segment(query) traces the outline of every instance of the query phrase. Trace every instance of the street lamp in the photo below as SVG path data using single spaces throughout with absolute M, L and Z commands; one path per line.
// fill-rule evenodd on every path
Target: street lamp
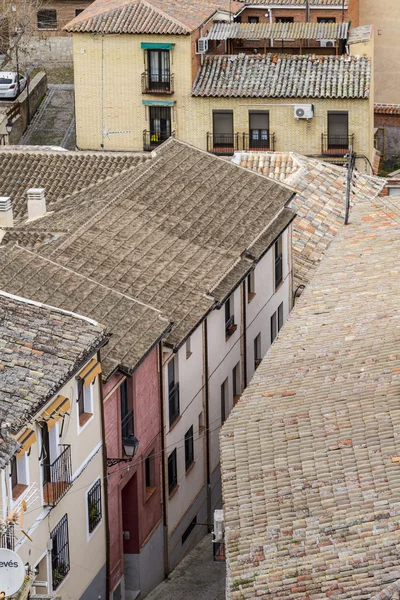
M 7 122 L 5 127 L 6 127 L 7 134 L 10 135 L 13 128 L 13 123 L 10 118 L 9 118 Z
M 123 448 L 124 458 L 107 458 L 107 466 L 110 467 L 122 462 L 128 462 L 132 460 L 136 453 L 139 445 L 139 441 L 134 434 L 130 434 L 128 437 L 123 439 Z

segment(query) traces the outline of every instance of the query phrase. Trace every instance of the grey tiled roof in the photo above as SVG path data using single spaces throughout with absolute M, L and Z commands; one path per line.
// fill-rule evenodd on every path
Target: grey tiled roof
M 67 198 L 73 193 L 87 188 L 96 183 L 104 183 L 108 177 L 123 173 L 127 169 L 138 165 L 147 160 L 145 156 L 133 153 L 91 152 L 80 152 L 68 151 L 64 152 L 37 150 L 26 150 L 0 149 L 0 196 L 10 196 L 12 200 L 14 219 L 21 219 L 26 217 L 27 211 L 27 200 L 26 193 L 29 188 L 36 187 L 44 187 L 46 191 L 46 201 L 48 209 L 55 199 Z
M 258 260 L 294 217 L 294 213 L 284 207 L 293 194 L 291 189 L 171 138 L 154 153 L 151 161 L 125 173 L 121 189 L 114 189 L 112 180 L 99 194 L 96 205 L 86 198 L 86 191 L 71 197 L 74 209 L 68 210 L 68 201 L 53 205 L 53 214 L 12 231 L 4 240 L 33 247 L 43 256 L 91 280 L 91 287 L 77 295 L 73 284 L 64 291 L 81 312 L 93 316 L 90 291 L 97 283 L 153 307 L 174 323 L 167 340 L 175 346 L 179 345 L 213 307 L 235 288 L 252 267 L 251 262 L 241 257 L 246 249 Z M 30 279 L 20 273 L 13 282 L 15 268 L 11 267 L 6 278 L 23 291 Z M 102 315 L 95 317 L 106 323 L 115 338 L 119 330 Z M 29 292 L 32 298 L 37 285 L 34 280 Z M 0 285 L 6 285 L 4 273 L 0 272 Z M 125 322 L 119 336 L 124 339 Z M 146 315 L 139 323 L 145 327 Z M 77 210 L 81 221 L 75 222 Z M 44 293 L 52 293 L 46 285 Z M 82 307 L 82 293 L 86 300 Z
M 287 23 L 236 23 L 214 22 L 211 27 L 206 37 L 212 40 L 242 39 L 247 40 L 285 39 L 308 40 L 319 40 L 324 39 L 347 40 L 349 23 L 307 23 L 303 22 Z
M 221 439 L 221 465 L 225 514 L 226 549 L 232 600 L 257 598 L 295 600 L 333 598 L 339 600 L 398 598 L 400 549 L 398 542 L 400 519 L 400 415 L 399 294 L 400 213 L 383 199 L 358 202 L 351 211 L 349 225 L 343 228 L 332 243 L 314 278 L 293 311 L 222 430 Z
M 15 432 L 22 427 L 26 418 L 39 410 L 64 384 L 108 339 L 103 326 L 76 315 L 67 314 L 57 309 L 46 306 L 36 306 L 32 301 L 10 297 L 0 290 L 0 422 L 9 422 Z M 2 256 L 2 264 L 9 258 Z
M 237 154 L 233 160 L 240 163 L 243 167 L 249 168 L 270 178 L 281 181 L 290 186 L 297 192 L 291 203 L 291 208 L 297 213 L 292 228 L 294 273 L 294 281 L 295 287 L 309 282 L 328 247 L 344 223 L 346 184 L 346 171 L 342 167 L 293 153 L 244 152 Z M 378 177 L 371 177 L 360 173 L 354 181 L 351 198 L 353 203 L 364 199 L 373 200 L 382 190 L 386 183 L 385 179 Z
M 370 93 L 371 79 L 371 62 L 368 57 L 354 56 L 348 57 L 344 56 L 274 55 L 250 55 L 241 54 L 228 56 L 205 56 L 203 66 L 199 68 L 192 90 L 192 96 L 217 97 L 326 98 L 368 98 Z

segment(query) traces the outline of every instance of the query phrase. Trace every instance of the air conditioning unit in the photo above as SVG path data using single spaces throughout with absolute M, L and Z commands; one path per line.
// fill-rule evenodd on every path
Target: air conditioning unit
M 320 46 L 323 47 L 335 47 L 335 40 L 329 39 L 323 39 L 325 40 L 320 40 Z
M 314 114 L 314 108 L 313 104 L 306 104 L 302 105 L 295 105 L 294 110 L 294 117 L 297 119 L 309 119 L 313 118 Z
M 197 54 L 205 54 L 208 50 L 208 38 L 199 38 L 199 39 L 197 43 Z

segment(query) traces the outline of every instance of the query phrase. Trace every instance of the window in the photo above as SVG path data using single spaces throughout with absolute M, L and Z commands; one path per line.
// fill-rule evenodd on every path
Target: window
M 283 268 L 282 245 L 282 236 L 280 236 L 276 242 L 274 246 L 275 278 L 275 291 L 283 281 Z
M 51 545 L 52 586 L 53 591 L 57 589 L 70 571 L 69 546 L 68 533 L 68 518 L 66 514 L 50 533 Z
M 76 17 L 81 14 L 84 10 L 85 9 L 75 9 L 75 17 Z
M 177 486 L 177 452 L 175 448 L 168 457 L 168 480 L 169 494 L 171 494 Z
M 192 356 L 191 345 L 191 338 L 189 337 L 186 341 L 186 359 L 190 358 L 191 354 Z
M 185 435 L 184 441 L 185 453 L 185 466 L 186 472 L 194 463 L 194 447 L 193 430 L 193 426 L 191 426 Z
M 228 379 L 226 379 L 221 386 L 221 423 L 223 423 L 226 419 L 226 418 L 228 411 L 227 407 L 228 395 Z
M 57 11 L 54 9 L 44 9 L 38 11 L 37 16 L 37 23 L 38 29 L 57 29 Z
M 249 149 L 269 149 L 269 111 L 249 111 Z
M 293 23 L 294 21 L 294 17 L 276 17 L 275 22 L 278 23 Z
M 331 150 L 339 149 L 346 150 L 348 149 L 348 112 L 342 111 L 328 111 L 328 149 Z
M 201 414 L 200 412 L 198 418 L 198 423 L 199 433 L 201 433 L 203 432 L 205 428 L 204 423 L 204 415 L 202 410 Z
M 89 491 L 87 495 L 88 526 L 89 530 L 90 535 L 101 521 L 102 517 L 101 490 L 101 481 L 99 478 Z
M 156 489 L 155 476 L 155 454 L 153 449 L 150 454 L 146 457 L 144 466 L 145 470 L 145 475 L 146 497 L 146 501 L 151 497 Z
M 169 421 L 170 427 L 176 420 L 179 416 L 180 412 L 179 393 L 179 384 L 177 381 L 177 362 L 174 356 L 169 362 L 167 367 L 168 379 L 169 412 Z
M 259 17 L 257 16 L 249 16 L 248 19 L 248 23 L 255 24 L 259 23 Z
M 224 149 L 229 148 L 233 148 L 234 144 L 233 123 L 233 111 L 213 111 L 213 146 L 214 150 L 219 148 Z
M 162 143 L 171 136 L 171 107 L 167 106 L 149 106 L 150 130 L 150 145 L 154 146 Z
M 242 20 L 241 16 L 235 16 L 234 18 L 234 22 L 237 23 L 241 23 L 242 21 Z
M 13 456 L 10 461 L 10 474 L 12 493 L 12 498 L 15 502 L 28 487 L 28 476 L 27 472 L 28 468 L 27 456 L 25 453 L 19 458 L 17 454 Z
M 276 337 L 278 332 L 279 332 L 283 325 L 284 312 L 283 311 L 283 301 L 279 306 L 277 311 L 271 316 L 271 344 L 275 339 Z
M 270 323 L 271 331 L 271 343 L 273 343 L 277 335 L 277 316 L 276 311 L 271 317 Z
M 283 325 L 283 302 L 279 305 L 278 310 L 278 332 L 279 332 Z
M 253 345 L 254 343 L 254 369 L 256 370 L 261 362 L 262 358 L 261 353 L 261 333 L 259 333 L 254 340 Z
M 248 302 L 252 302 L 251 301 L 255 296 L 256 295 L 255 290 L 255 274 L 254 269 L 247 277 L 247 294 Z
M 154 49 L 156 50 L 148 50 L 148 89 L 154 91 L 170 91 L 170 54 L 169 50 Z
M 125 379 L 120 386 L 120 399 L 121 421 L 121 433 L 122 443 L 129 437 L 134 434 L 134 412 L 130 402 L 129 396 L 128 381 L 129 380 Z
M 232 373 L 233 389 L 233 401 L 235 405 L 241 393 L 240 384 L 240 362 L 238 362 L 233 369 Z
M 238 326 L 234 322 L 234 311 L 233 296 L 230 296 L 225 303 L 225 335 L 227 340 L 236 330 Z
M 182 545 L 183 545 L 188 537 L 195 527 L 197 523 L 197 516 L 195 516 L 187 528 L 184 532 L 182 536 L 181 541 Z
M 80 427 L 83 427 L 88 420 L 92 417 L 93 413 L 93 384 L 85 385 L 84 379 L 78 378 L 77 380 L 78 390 L 78 394 L 77 401 L 78 405 L 79 423 Z
M 317 23 L 336 23 L 336 18 L 334 17 L 317 17 Z

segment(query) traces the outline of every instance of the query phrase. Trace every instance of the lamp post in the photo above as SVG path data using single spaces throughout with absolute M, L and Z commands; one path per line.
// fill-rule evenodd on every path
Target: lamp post
M 139 445 L 139 441 L 134 434 L 130 434 L 127 438 L 123 439 L 123 446 L 124 458 L 107 458 L 107 466 L 110 467 L 122 462 L 130 462 L 136 454 Z
M 13 123 L 10 117 L 7 122 L 5 127 L 6 129 L 8 140 L 8 144 L 10 144 L 10 135 L 13 128 Z

